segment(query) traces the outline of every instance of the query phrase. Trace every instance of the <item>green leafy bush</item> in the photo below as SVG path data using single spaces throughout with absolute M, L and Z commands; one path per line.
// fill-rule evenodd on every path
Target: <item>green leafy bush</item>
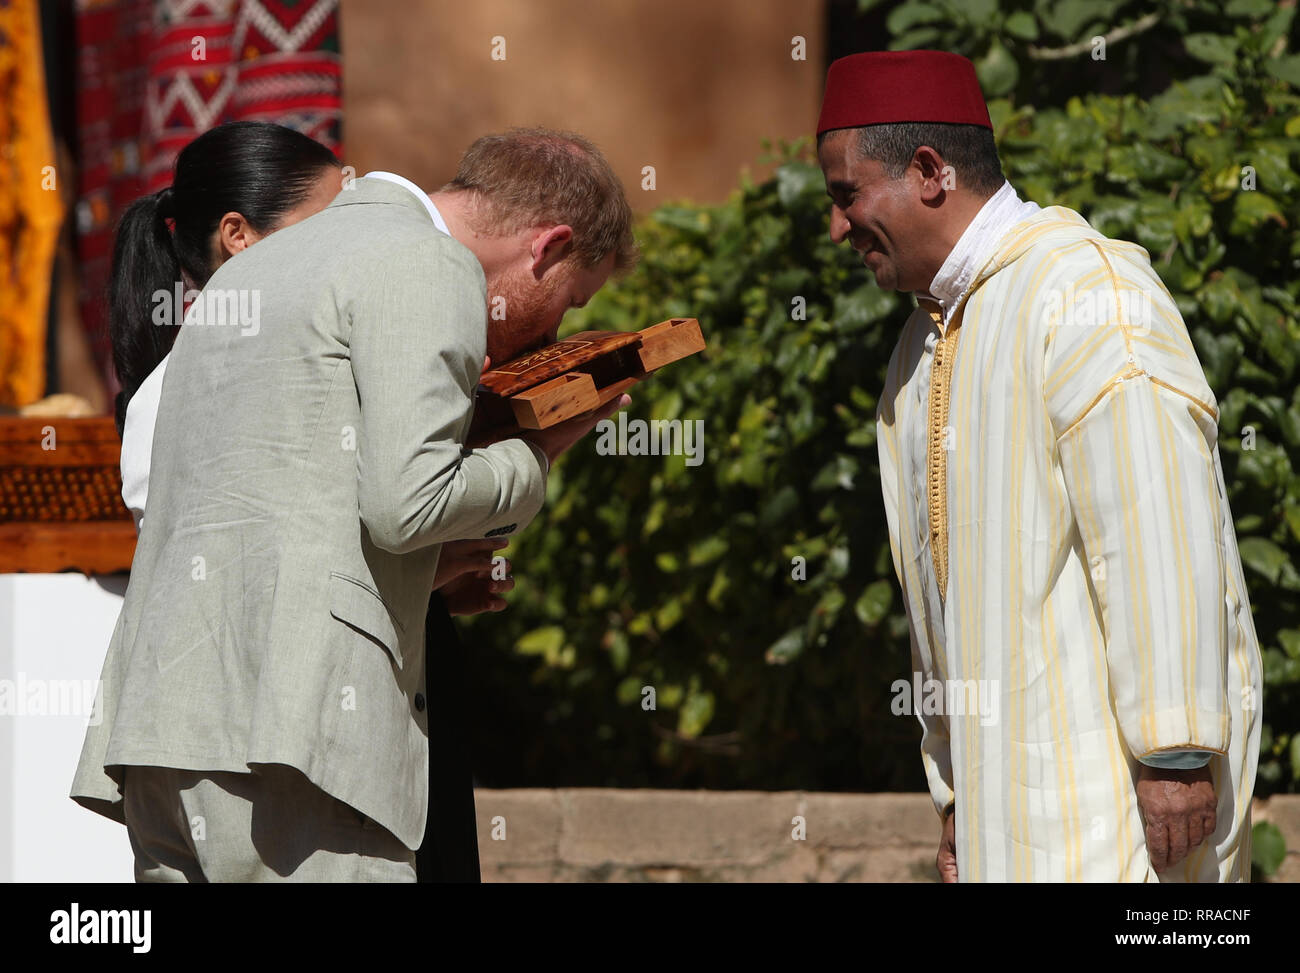
M 592 438 L 563 459 L 552 474 L 548 508 L 510 552 L 520 583 L 509 611 L 471 629 L 478 648 L 475 738 L 481 779 L 494 785 L 637 785 L 835 789 L 923 789 L 916 721 L 891 715 L 891 684 L 911 671 L 906 624 L 889 554 L 875 449 L 874 411 L 886 364 L 912 300 L 880 290 L 848 249 L 830 244 L 823 179 L 806 142 L 781 148 L 773 178 L 744 186 L 723 206 L 662 206 L 641 227 L 645 261 L 632 277 L 603 291 L 566 331 L 592 327 L 633 329 L 679 314 L 700 318 L 709 352 L 675 365 L 633 391 L 632 418 L 703 420 L 706 461 L 688 468 L 683 457 L 598 456 Z M 1292 62 L 1276 52 L 1287 22 L 1253 30 L 1229 24 L 1230 45 L 1187 43 L 1210 69 L 1149 99 L 1091 94 L 1037 107 L 1003 99 L 990 103 L 1006 173 L 1025 199 L 1077 209 L 1105 234 L 1141 243 L 1181 308 L 1221 407 L 1220 447 L 1266 669 L 1258 793 L 1296 789 L 1300 777 L 1300 481 L 1293 460 L 1300 450 L 1300 237 L 1300 121 Z M 656 710 L 642 709 L 644 687 L 655 687 Z M 796 557 L 806 560 L 806 581 L 794 578 Z
M 816 165 L 791 159 L 768 182 L 745 188 L 730 204 L 716 208 L 664 207 L 643 228 L 644 263 L 630 283 L 602 292 L 583 318 L 604 327 L 637 328 L 674 315 L 699 316 L 709 347 L 706 354 L 670 367 L 633 392 L 632 418 L 704 420 L 705 461 L 689 468 L 683 456 L 600 456 L 588 440 L 553 470 L 544 525 L 526 532 L 512 555 L 522 585 L 509 612 L 492 620 L 493 635 L 508 630 L 518 652 L 536 657 L 535 685 L 553 695 L 547 723 L 569 731 L 553 735 L 537 779 L 728 786 L 851 786 L 854 782 L 911 783 L 913 727 L 889 715 L 888 687 L 906 659 L 906 628 L 897 608 L 874 449 L 875 399 L 904 308 L 902 297 L 876 289 L 849 251 L 835 248 L 827 236 L 823 179 Z M 642 686 L 655 686 L 657 710 L 642 710 Z M 794 557 L 806 558 L 806 582 L 792 579 Z

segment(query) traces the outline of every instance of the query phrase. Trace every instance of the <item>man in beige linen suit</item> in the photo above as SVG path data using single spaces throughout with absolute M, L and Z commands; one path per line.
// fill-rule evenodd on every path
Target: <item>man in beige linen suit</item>
M 423 837 L 428 801 L 424 619 L 442 542 L 514 533 L 542 508 L 550 463 L 627 397 L 593 416 L 472 449 L 466 447 L 478 378 L 486 357 L 500 361 L 554 339 L 562 316 L 635 261 L 630 210 L 618 180 L 596 148 L 578 137 L 533 130 L 480 139 L 467 153 L 456 179 L 431 197 L 390 173 L 352 180 L 323 212 L 273 234 L 220 266 L 201 294 L 231 295 L 256 314 L 230 323 L 189 323 L 177 338 L 164 380 L 154 438 L 149 503 L 124 603 L 105 663 L 96 724 L 89 728 L 72 790 L 78 803 L 128 825 L 139 880 L 414 880 L 414 851 Z

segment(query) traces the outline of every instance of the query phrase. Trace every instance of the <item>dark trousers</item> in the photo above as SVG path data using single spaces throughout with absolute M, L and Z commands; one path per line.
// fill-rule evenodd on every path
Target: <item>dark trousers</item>
M 418 882 L 481 882 L 466 705 L 467 687 L 465 655 L 454 624 L 439 592 L 432 592 L 426 619 L 426 694 L 428 705 L 429 773 L 429 809 L 424 840 L 415 857 Z

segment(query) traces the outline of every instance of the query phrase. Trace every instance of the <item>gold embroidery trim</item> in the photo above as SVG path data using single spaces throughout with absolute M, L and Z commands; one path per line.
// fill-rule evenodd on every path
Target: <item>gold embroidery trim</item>
M 945 597 L 948 571 L 948 529 L 946 495 L 947 476 L 945 438 L 949 415 L 951 378 L 960 328 L 956 317 L 946 336 L 938 338 L 933 354 L 928 415 L 929 419 L 927 469 L 931 551 L 938 588 L 941 598 Z M 929 311 L 932 320 L 942 329 L 942 317 L 937 311 Z

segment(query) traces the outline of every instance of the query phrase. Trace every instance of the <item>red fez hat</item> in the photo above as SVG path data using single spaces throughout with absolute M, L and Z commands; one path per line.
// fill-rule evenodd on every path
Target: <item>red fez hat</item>
M 817 134 L 836 129 L 887 123 L 932 122 L 978 125 L 992 129 L 991 120 L 971 61 L 959 55 L 942 51 L 918 50 L 910 51 L 860 53 L 837 59 L 829 68 Z

